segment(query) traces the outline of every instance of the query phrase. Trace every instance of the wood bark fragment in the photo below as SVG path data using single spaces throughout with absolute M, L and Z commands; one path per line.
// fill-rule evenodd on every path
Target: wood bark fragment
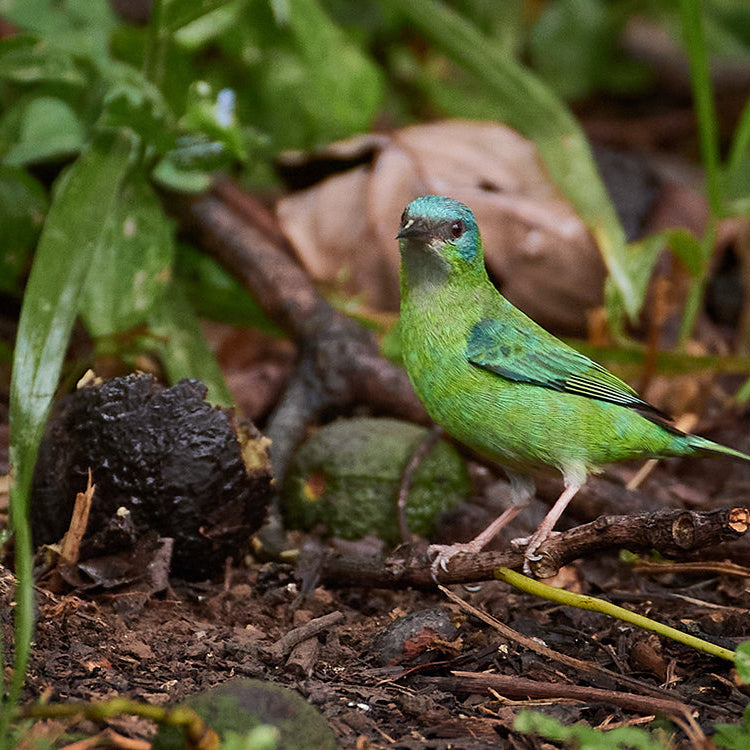
M 305 640 L 297 644 L 292 650 L 286 663 L 286 670 L 297 679 L 304 680 L 310 677 L 316 664 L 320 650 L 320 644 L 317 638 L 312 637 Z
M 335 611 L 312 620 L 288 632 L 280 639 L 264 650 L 264 654 L 270 661 L 279 662 L 298 644 L 308 639 L 315 637 L 322 632 L 344 620 L 344 613 Z

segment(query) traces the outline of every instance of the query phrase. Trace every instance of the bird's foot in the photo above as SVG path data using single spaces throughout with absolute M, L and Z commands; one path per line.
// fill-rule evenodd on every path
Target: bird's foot
M 527 537 L 520 537 L 512 539 L 510 543 L 512 547 L 515 551 L 519 551 L 524 550 L 524 554 L 523 571 L 525 575 L 532 576 L 531 563 L 540 561 L 543 556 L 536 554 L 540 546 L 550 538 L 561 533 L 554 531 L 548 533 L 540 534 L 538 529 L 535 533 Z
M 449 561 L 455 556 L 459 554 L 473 554 L 481 551 L 484 545 L 477 542 L 477 539 L 472 541 L 463 543 L 456 543 L 449 545 L 430 545 L 427 550 L 427 555 L 431 560 L 431 574 L 434 581 L 438 581 L 437 577 L 440 571 L 447 572 L 447 566 Z

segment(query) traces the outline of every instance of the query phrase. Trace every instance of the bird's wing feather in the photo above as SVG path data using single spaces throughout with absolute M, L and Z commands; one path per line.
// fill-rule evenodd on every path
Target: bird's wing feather
M 642 412 L 644 416 L 659 422 L 669 417 L 639 397 L 631 387 L 597 363 L 563 343 L 529 320 L 524 326 L 512 320 L 507 321 L 485 318 L 477 323 L 471 331 L 467 344 L 467 357 L 471 363 L 512 381 L 527 383 L 550 389 L 614 403 Z

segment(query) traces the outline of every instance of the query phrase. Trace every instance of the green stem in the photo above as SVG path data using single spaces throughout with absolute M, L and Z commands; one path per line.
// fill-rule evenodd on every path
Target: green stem
M 11 461 L 13 474 L 10 490 L 10 527 L 13 533 L 15 550 L 14 555 L 15 575 L 16 581 L 14 593 L 15 606 L 13 611 L 14 623 L 14 650 L 13 669 L 4 703 L 4 710 L 0 711 L 0 750 L 4 750 L 8 747 L 10 722 L 13 708 L 17 705 L 25 678 L 30 657 L 34 626 L 33 548 L 28 510 L 30 499 L 32 473 L 37 451 L 36 446 L 24 453 L 24 461 Z M 18 455 L 13 450 L 11 456 Z
M 143 72 L 146 78 L 159 88 L 163 80 L 165 68 L 165 61 L 168 38 L 163 22 L 164 14 L 164 0 L 154 0 L 151 12 L 151 17 L 148 29 L 143 61 Z
M 185 747 L 189 750 L 219 750 L 219 739 L 215 731 L 205 724 L 203 720 L 194 710 L 187 707 L 179 706 L 173 708 L 155 705 L 120 697 L 96 703 L 87 703 L 81 704 L 63 703 L 48 705 L 33 705 L 18 710 L 18 717 L 44 719 L 82 717 L 92 721 L 105 721 L 119 714 L 127 714 L 151 720 L 160 724 L 182 728 L 185 732 Z
M 691 73 L 691 84 L 698 123 L 701 153 L 707 179 L 707 192 L 712 213 L 717 216 L 721 214 L 722 204 L 722 191 L 720 183 L 718 129 L 713 88 L 710 73 L 702 19 L 700 0 L 680 0 L 680 11 L 683 33 L 688 55 Z
M 702 304 L 707 279 L 708 267 L 714 246 L 718 218 L 722 215 L 724 199 L 720 173 L 719 138 L 714 94 L 703 27 L 700 0 L 680 0 L 680 14 L 684 39 L 690 65 L 692 90 L 697 120 L 702 160 L 706 175 L 706 188 L 710 212 L 707 228 L 701 241 L 701 271 L 693 282 L 686 303 L 678 339 L 679 345 L 684 345 L 692 334 Z
M 494 570 L 495 578 L 504 581 L 518 589 L 551 601 L 587 610 L 596 611 L 653 632 L 714 656 L 734 663 L 736 657 L 732 651 L 680 631 L 626 609 L 594 597 L 577 594 L 549 586 L 507 568 L 500 567 Z
M 696 321 L 702 307 L 705 289 L 708 279 L 708 267 L 716 238 L 718 221 L 714 213 L 708 217 L 706 229 L 700 241 L 702 271 L 693 278 L 684 307 L 678 338 L 678 346 L 682 348 L 692 335 Z

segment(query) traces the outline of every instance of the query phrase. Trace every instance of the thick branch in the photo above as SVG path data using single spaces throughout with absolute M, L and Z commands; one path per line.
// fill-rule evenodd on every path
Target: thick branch
M 551 577 L 563 566 L 578 558 L 591 556 L 604 549 L 623 548 L 637 550 L 655 549 L 667 557 L 681 558 L 717 544 L 738 539 L 743 536 L 750 524 L 750 511 L 745 507 L 704 512 L 673 510 L 628 516 L 603 516 L 592 522 L 551 537 L 538 551 L 543 559 L 531 565 L 535 575 L 541 578 Z M 435 584 L 424 550 L 405 544 L 387 558 L 373 556 L 361 557 L 350 555 L 332 554 L 324 563 L 323 576 L 328 582 L 339 585 L 434 588 Z M 483 552 L 471 555 L 459 554 L 449 560 L 448 570 L 439 572 L 437 578 L 443 584 L 468 583 L 493 579 L 495 567 L 504 567 L 520 570 L 523 566 L 523 553 L 506 550 Z

